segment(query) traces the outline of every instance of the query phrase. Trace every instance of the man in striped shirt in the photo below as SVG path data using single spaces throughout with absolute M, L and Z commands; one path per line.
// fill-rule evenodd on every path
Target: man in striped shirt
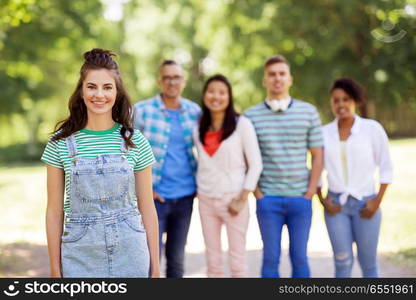
M 318 112 L 313 105 L 293 98 L 288 94 L 293 81 L 288 61 L 282 56 L 273 56 L 265 62 L 263 83 L 267 92 L 266 100 L 247 110 L 245 114 L 252 122 L 255 128 L 258 139 L 263 161 L 263 170 L 255 194 L 257 201 L 257 216 L 263 242 L 263 259 L 261 273 L 262 277 L 279 277 L 279 264 L 281 248 L 281 234 L 283 225 L 287 225 L 290 242 L 290 256 L 292 264 L 292 277 L 309 277 L 310 273 L 307 258 L 307 247 L 312 215 L 311 199 L 315 193 L 322 169 L 323 159 L 321 124 Z M 307 154 L 310 150 L 312 161 L 312 167 L 310 171 L 307 167 Z

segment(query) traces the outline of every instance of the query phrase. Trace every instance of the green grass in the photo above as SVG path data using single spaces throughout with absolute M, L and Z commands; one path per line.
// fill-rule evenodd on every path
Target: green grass
M 382 204 L 383 219 L 380 238 L 379 251 L 389 255 L 396 262 L 416 269 L 416 203 L 415 199 L 416 191 L 414 153 L 416 153 L 416 139 L 391 140 L 391 152 L 394 165 L 394 182 L 389 188 Z M 16 164 L 0 167 L 0 206 L 2 210 L 0 220 L 0 227 L 2 231 L 0 238 L 0 249 L 6 244 L 22 242 L 36 244 L 46 244 L 44 218 L 46 203 L 46 168 L 40 164 Z M 2 255 L 0 250 L 0 267 L 14 262 L 11 255 Z M 321 209 L 315 200 L 316 221 L 322 222 Z
M 391 151 L 394 169 L 394 183 L 390 186 L 382 205 L 383 219 L 380 243 L 383 250 L 397 251 L 404 249 L 416 248 L 416 202 L 414 201 L 416 193 L 416 188 L 415 175 L 416 173 L 414 161 L 414 153 L 416 153 L 416 139 L 408 139 L 404 140 L 391 141 Z

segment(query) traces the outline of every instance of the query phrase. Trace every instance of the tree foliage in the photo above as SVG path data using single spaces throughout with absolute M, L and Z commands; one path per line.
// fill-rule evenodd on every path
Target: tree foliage
M 126 30 L 130 39 L 125 41 L 128 50 L 140 61 L 150 62 L 145 65 L 137 63 L 136 71 L 143 84 L 138 83 L 138 88 L 148 93 L 157 91 L 151 83 L 154 79 L 157 63 L 163 57 L 175 57 L 184 61 L 190 71 L 190 82 L 185 92 L 191 99 L 200 100 L 201 83 L 204 77 L 214 72 L 222 72 L 232 80 L 239 108 L 244 109 L 262 100 L 265 94 L 262 84 L 264 59 L 278 53 L 285 55 L 291 63 L 295 81 L 291 94 L 318 105 L 325 122 L 332 118 L 328 103 L 328 91 L 333 80 L 339 77 L 353 77 L 367 87 L 370 116 L 383 120 L 391 133 L 414 134 L 412 121 L 416 106 L 415 73 L 413 69 L 416 64 L 415 39 L 416 26 L 415 1 L 394 0 L 390 1 L 327 0 L 309 1 L 304 0 L 260 1 L 256 0 L 244 1 L 175 1 L 139 1 L 128 17 Z M 383 113 L 393 111 L 404 113 L 402 122 L 390 114 Z M 140 45 L 139 51 L 134 45 Z
M 119 53 L 123 76 L 135 102 L 149 97 L 157 92 L 156 81 L 158 65 L 165 58 L 173 58 L 183 63 L 187 71 L 188 83 L 184 92 L 185 96 L 199 102 L 204 79 L 209 75 L 220 72 L 229 77 L 233 85 L 237 106 L 241 111 L 262 100 L 266 96 L 262 85 L 263 65 L 266 58 L 275 54 L 283 54 L 289 59 L 295 80 L 291 95 L 316 104 L 325 123 L 332 117 L 328 103 L 328 91 L 334 78 L 347 76 L 355 78 L 367 88 L 370 116 L 379 119 L 392 135 L 414 135 L 414 117 L 416 110 L 416 76 L 414 69 L 416 62 L 416 0 L 370 0 L 366 1 L 318 0 L 277 0 L 212 0 L 208 1 L 190 0 L 175 1 L 161 0 L 90 0 L 55 1 L 51 0 L 2 0 L 0 5 L 0 133 L 4 138 L 12 127 L 26 133 L 13 142 L 44 140 L 54 122 L 65 115 L 67 99 L 76 82 L 83 52 L 93 47 L 111 48 Z M 117 23 L 103 17 L 108 4 L 116 2 L 124 6 L 124 16 Z
M 75 86 L 82 61 L 82 53 L 94 47 L 110 48 L 118 52 L 122 39 L 120 33 L 122 28 L 121 24 L 110 23 L 103 19 L 103 4 L 98 0 L 87 1 L 79 0 L 65 1 L 43 0 L 7 0 L 1 2 L 0 25 L 0 85 L 2 89 L 0 96 L 0 122 L 2 129 L 1 133 L 4 139 L 1 144 L 7 144 L 27 141 L 34 143 L 39 139 L 44 140 L 51 131 L 55 122 L 64 117 L 67 112 L 67 101 L 72 90 Z M 130 76 L 128 82 L 134 82 L 134 76 Z M 130 63 L 126 63 L 127 69 Z

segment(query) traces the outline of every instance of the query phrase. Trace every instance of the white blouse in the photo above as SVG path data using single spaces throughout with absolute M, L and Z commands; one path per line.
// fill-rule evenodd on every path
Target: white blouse
M 198 165 L 196 178 L 198 193 L 212 198 L 221 197 L 226 193 L 240 192 L 243 188 L 254 192 L 262 169 L 262 162 L 261 155 L 254 127 L 249 119 L 243 116 L 240 116 L 235 130 L 226 140 L 222 141 L 216 152 L 211 156 L 206 152 L 203 145 L 199 139 L 199 132 L 197 127 L 194 133 L 194 141 L 198 154 Z
M 362 118 L 356 115 L 353 125 L 351 129 L 351 134 L 346 141 L 345 146 L 346 152 L 347 176 L 347 180 L 344 180 L 344 171 L 342 165 L 342 159 L 337 119 L 323 127 L 324 145 L 324 167 L 327 173 L 328 185 L 330 191 L 337 193 L 341 193 L 340 204 L 343 205 L 347 200 L 348 194 L 361 201 L 363 197 L 375 194 L 375 172 L 378 168 L 380 184 L 388 184 L 392 182 L 393 172 L 391 159 L 389 151 L 388 138 L 382 126 L 377 121 L 369 119 Z

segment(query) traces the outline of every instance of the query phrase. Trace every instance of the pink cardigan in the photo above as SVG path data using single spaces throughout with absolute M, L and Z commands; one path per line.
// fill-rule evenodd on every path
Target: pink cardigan
M 225 194 L 239 192 L 243 189 L 254 191 L 258 180 L 262 170 L 262 160 L 255 130 L 250 120 L 244 116 L 240 116 L 235 131 L 227 139 L 223 141 L 218 149 L 212 157 L 208 155 L 199 139 L 198 127 L 194 132 L 194 141 L 198 153 L 197 184 L 198 193 L 210 197 L 221 197 Z

